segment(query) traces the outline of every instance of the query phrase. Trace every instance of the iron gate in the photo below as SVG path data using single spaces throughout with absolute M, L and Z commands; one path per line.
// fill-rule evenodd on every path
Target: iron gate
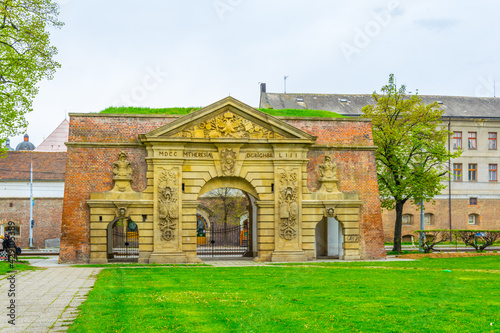
M 136 224 L 132 220 L 128 220 L 125 225 L 119 221 L 115 222 L 112 229 L 112 258 L 108 258 L 112 261 L 136 261 L 139 256 L 139 244 L 138 229 Z
M 214 226 L 214 223 L 211 223 L 211 228 L 208 230 L 198 228 L 197 247 L 197 255 L 200 257 L 241 257 L 248 252 L 248 229 L 241 226 L 230 226 L 225 228 L 221 226 Z

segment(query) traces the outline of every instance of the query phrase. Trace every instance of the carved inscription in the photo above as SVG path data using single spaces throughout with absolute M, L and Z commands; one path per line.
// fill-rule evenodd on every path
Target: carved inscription
M 182 157 L 187 158 L 213 158 L 213 156 L 211 152 L 206 152 L 200 151 L 202 152 L 190 151 L 185 151 L 183 152 L 182 153 Z M 179 152 L 175 151 L 159 151 L 158 154 L 159 157 L 177 157 L 181 155 Z
M 159 225 L 162 239 L 166 241 L 171 241 L 175 240 L 175 235 L 178 219 L 178 198 L 177 175 L 176 170 L 170 170 L 168 171 L 164 171 L 159 178 L 158 193 L 159 219 Z
M 200 123 L 191 128 L 178 132 L 171 137 L 196 138 L 246 138 L 259 139 L 284 138 L 284 136 L 258 125 L 246 119 L 232 113 L 228 111 L 225 113 L 208 120 Z
M 346 235 L 345 237 L 345 241 L 348 242 L 359 242 L 359 236 L 357 235 Z
M 289 241 L 294 239 L 297 237 L 298 215 L 299 211 L 298 198 L 298 176 L 296 171 L 282 169 L 279 174 L 280 189 L 279 196 L 279 214 L 281 222 L 280 221 L 279 233 L 280 237 Z
M 264 158 L 274 158 L 274 154 L 273 152 L 269 152 L 263 153 L 265 152 L 248 152 L 246 155 L 247 160 L 248 158 L 252 158 L 259 159 Z

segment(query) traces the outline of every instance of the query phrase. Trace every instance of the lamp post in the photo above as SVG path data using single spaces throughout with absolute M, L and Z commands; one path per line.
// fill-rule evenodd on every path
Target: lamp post
M 33 171 L 32 164 L 33 166 L 32 158 L 32 154 L 30 151 L 30 217 L 29 221 L 30 225 L 29 242 L 29 247 L 32 248 L 33 246 L 33 229 L 34 225 L 33 220 Z
M 420 230 L 424 230 L 425 228 L 425 226 L 424 203 L 423 198 L 420 203 L 421 208 L 420 213 Z M 423 231 L 420 232 L 419 243 L 419 252 L 424 252 L 423 246 L 424 238 L 425 236 Z
M 419 252 L 424 252 L 423 245 L 425 237 L 425 235 L 423 231 L 425 228 L 425 215 L 424 210 L 425 212 L 424 205 L 424 201 L 422 197 L 420 204 L 420 230 L 423 230 L 420 232 L 419 239 Z M 423 155 L 423 148 L 421 145 L 421 152 Z M 423 164 L 421 167 L 423 168 Z

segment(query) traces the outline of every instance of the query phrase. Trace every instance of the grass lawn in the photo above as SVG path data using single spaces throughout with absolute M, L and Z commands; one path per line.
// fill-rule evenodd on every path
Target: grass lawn
M 10 264 L 6 261 L 0 261 L 0 275 L 5 275 L 10 273 L 11 272 L 15 271 L 34 270 L 38 268 L 36 268 L 28 265 L 27 263 L 23 262 L 17 262 L 14 264 L 14 268 L 10 268 Z
M 276 266 L 219 268 L 207 267 L 140 267 L 103 269 L 88 299 L 81 307 L 81 312 L 68 332 L 129 332 L 133 331 L 200 332 L 399 332 L 499 332 L 500 324 L 498 313 L 500 302 L 500 274 L 497 257 L 475 257 L 471 258 L 432 259 L 411 262 L 377 262 L 378 269 L 361 262 L 304 266 L 294 265 L 283 267 Z M 485 271 L 473 271 L 469 269 L 481 269 Z
M 131 107 L 109 107 L 99 113 L 116 114 L 154 114 L 177 115 L 185 115 L 200 109 L 200 107 L 186 107 L 164 108 Z M 273 116 L 294 117 L 316 117 L 339 118 L 345 118 L 347 117 L 334 112 L 322 110 L 296 109 L 266 109 L 257 109 L 262 112 Z

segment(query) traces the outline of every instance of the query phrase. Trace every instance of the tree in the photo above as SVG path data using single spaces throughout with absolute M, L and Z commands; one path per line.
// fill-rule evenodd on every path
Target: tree
M 444 112 L 437 102 L 425 105 L 417 94 L 408 96 L 405 85 L 397 87 L 394 81 L 394 75 L 390 74 L 388 85 L 381 87 L 382 95 L 373 92 L 374 105 L 367 105 L 362 109 L 363 117 L 372 119 L 373 142 L 377 149 L 375 153 L 378 179 L 382 208 L 391 210 L 396 208 L 396 215 L 393 251 L 401 252 L 402 213 L 404 205 L 409 199 L 412 204 L 420 204 L 422 200 L 428 202 L 446 187 L 442 182 L 449 173 L 445 164 L 449 159 L 460 156 L 461 152 L 451 153 L 447 151 L 445 143 L 450 133 L 447 129 L 441 126 L 441 117 Z
M 21 133 L 27 126 L 25 115 L 32 111 L 32 102 L 38 91 L 37 83 L 43 79 L 52 79 L 55 71 L 61 65 L 52 58 L 57 54 L 56 48 L 50 45 L 48 27 L 60 27 L 64 24 L 58 21 L 58 5 L 50 0 L 0 0 L 0 115 L 1 119 L 0 126 L 0 145 L 9 137 Z
M 247 198 L 243 192 L 237 189 L 231 188 L 217 188 L 203 195 L 201 199 L 203 205 L 211 210 L 213 214 L 214 222 L 223 226 L 224 233 L 227 232 L 228 224 L 232 226 L 239 225 L 241 216 L 248 213 L 248 205 L 249 203 Z

